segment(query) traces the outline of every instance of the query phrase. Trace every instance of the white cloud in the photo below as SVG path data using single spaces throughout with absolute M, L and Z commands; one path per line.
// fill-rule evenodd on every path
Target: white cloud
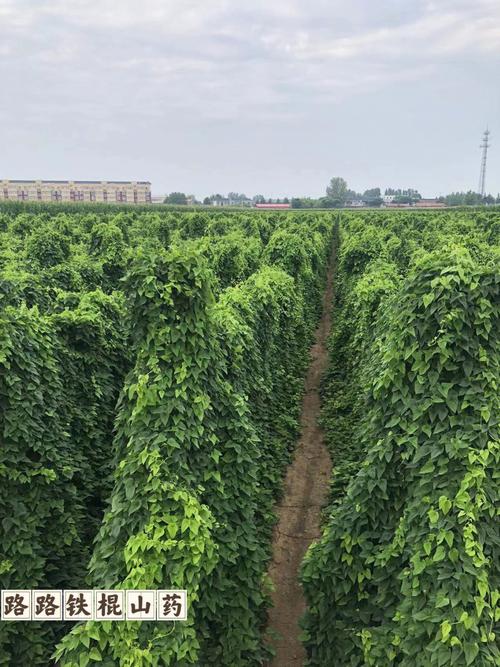
M 452 56 L 500 53 L 500 3 L 483 0 L 475 3 L 446 0 L 407 3 L 413 11 L 399 19 L 390 0 L 377 4 L 378 12 L 365 0 L 354 0 L 348 10 L 344 2 L 315 0 L 305 4 L 300 0 L 258 0 L 251 5 L 227 0 L 143 0 L 139 6 L 135 0 L 101 0 L 97 4 L 84 0 L 40 0 L 36 2 L 0 0 L 0 36 L 4 64 L 17 58 L 16 68 L 31 69 L 34 78 L 37 71 L 48 78 L 57 71 L 57 77 L 77 83 L 81 79 L 83 93 L 86 79 L 92 76 L 108 78 L 110 94 L 121 85 L 154 86 L 160 100 L 164 99 L 162 87 L 172 86 L 174 93 L 184 98 L 184 107 L 195 103 L 198 96 L 209 90 L 214 94 L 204 101 L 202 112 L 208 115 L 253 114 L 258 107 L 272 108 L 277 103 L 286 103 L 285 90 L 318 91 L 334 100 L 361 90 L 371 89 L 428 75 L 431 67 L 437 68 Z
M 325 109 L 334 114 L 352 103 L 362 109 L 364 96 L 387 98 L 388 109 L 401 103 L 391 92 L 421 88 L 423 99 L 445 83 L 459 90 L 476 82 L 472 68 L 487 68 L 500 59 L 500 4 L 499 0 L 349 0 L 252 0 L 115 0 L 0 0 L 0 69 L 2 73 L 2 116 L 4 129 L 19 127 L 19 117 L 23 117 L 26 137 L 32 128 L 43 127 L 46 137 L 56 136 L 56 126 L 65 135 L 112 137 L 125 141 L 140 127 L 145 136 L 159 136 L 181 126 L 210 128 L 197 142 L 217 146 L 218 138 L 209 134 L 214 125 L 230 128 L 264 126 L 280 131 L 282 127 L 316 122 Z M 486 100 L 492 85 L 489 81 L 482 89 Z
M 315 59 L 337 59 L 342 61 L 360 58 L 398 58 L 411 56 L 417 59 L 427 59 L 444 54 L 469 50 L 478 52 L 495 50 L 500 54 L 500 3 L 496 9 L 496 16 L 491 15 L 485 16 L 471 12 L 459 12 L 439 13 L 435 11 L 429 11 L 417 20 L 397 26 L 385 27 L 373 30 L 369 28 L 352 35 L 339 37 L 325 30 L 311 31 L 298 30 L 295 34 L 287 34 L 277 28 L 268 32 L 261 37 L 264 44 L 273 51 L 285 53 L 300 60 Z

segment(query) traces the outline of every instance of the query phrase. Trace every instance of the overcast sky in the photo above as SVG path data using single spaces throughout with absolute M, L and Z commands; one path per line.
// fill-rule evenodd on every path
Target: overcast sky
M 330 176 L 344 176 L 352 188 L 417 187 L 427 197 L 460 189 L 478 189 L 481 135 L 488 122 L 492 133 L 487 190 L 500 192 L 500 0 L 97 0 L 0 0 L 0 178 L 138 179 L 152 181 L 154 195 L 179 190 L 202 197 L 210 193 L 234 191 L 271 196 L 322 195 Z

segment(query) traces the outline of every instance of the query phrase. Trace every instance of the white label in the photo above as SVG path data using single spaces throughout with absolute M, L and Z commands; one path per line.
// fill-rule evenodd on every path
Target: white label
M 1 595 L 1 620 L 6 621 L 24 621 L 31 620 L 31 590 L 2 590 Z
M 135 620 L 156 620 L 156 590 L 126 590 L 126 620 L 130 621 Z
M 94 590 L 64 590 L 64 619 L 67 621 L 77 621 L 92 620 L 95 618 L 94 609 Z
M 124 590 L 95 590 L 95 620 L 106 620 L 111 621 L 124 620 L 125 616 L 124 601 Z
M 187 590 L 159 590 L 157 593 L 157 608 L 158 620 L 179 621 L 183 621 L 187 620 Z
M 32 590 L 32 620 L 57 621 L 62 621 L 62 590 Z

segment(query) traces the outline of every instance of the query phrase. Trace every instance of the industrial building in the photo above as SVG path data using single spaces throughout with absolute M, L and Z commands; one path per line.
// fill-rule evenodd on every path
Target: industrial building
M 92 181 L 2 180 L 0 184 L 0 200 L 39 202 L 87 202 L 145 204 L 151 203 L 151 183 L 146 181 Z

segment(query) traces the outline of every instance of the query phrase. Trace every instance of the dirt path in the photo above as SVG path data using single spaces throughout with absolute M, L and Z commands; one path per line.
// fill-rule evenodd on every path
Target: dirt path
M 301 562 L 309 544 L 320 536 L 319 520 L 321 508 L 327 501 L 331 468 L 331 461 L 323 440 L 323 433 L 317 423 L 320 410 L 319 386 L 321 377 L 327 366 L 328 360 L 326 341 L 330 331 L 333 289 L 334 255 L 329 268 L 327 283 L 323 301 L 323 314 L 315 335 L 315 343 L 311 350 L 311 362 L 306 379 L 301 418 L 301 436 L 296 449 L 294 459 L 287 472 L 282 500 L 276 509 L 278 519 L 273 538 L 273 557 L 269 572 L 275 590 L 272 596 L 273 606 L 270 611 L 268 627 L 272 634 L 278 633 L 278 638 L 271 641 L 276 653 L 271 667 L 297 667 L 303 664 L 306 656 L 299 638 L 300 630 L 298 623 L 305 610 L 305 602 L 301 587 L 298 582 L 298 574 Z

